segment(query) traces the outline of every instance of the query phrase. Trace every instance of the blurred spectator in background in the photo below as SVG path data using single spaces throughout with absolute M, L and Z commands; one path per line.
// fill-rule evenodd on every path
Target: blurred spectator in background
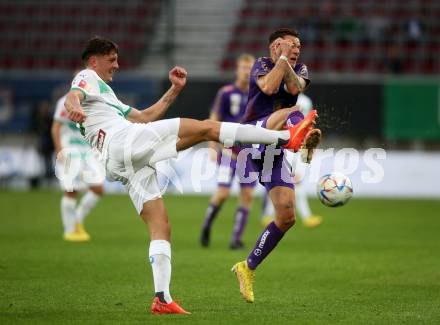
M 53 144 L 51 136 L 51 128 L 53 116 L 53 112 L 51 102 L 44 100 L 39 103 L 37 108 L 34 112 L 32 120 L 31 130 L 36 134 L 38 139 L 37 146 L 37 150 L 41 155 L 43 159 L 44 172 L 43 179 L 39 178 L 31 179 L 31 187 L 35 188 L 40 186 L 42 180 L 47 183 L 53 177 L 54 173 L 52 159 L 53 154 L 54 150 Z
M 374 42 L 379 41 L 383 41 L 386 37 L 386 33 L 390 26 L 390 21 L 388 17 L 387 17 L 382 9 L 375 11 L 375 14 L 365 18 L 366 30 L 366 35 L 368 40 Z
M 352 11 L 348 9 L 344 9 L 342 14 L 336 20 L 335 24 L 336 36 L 338 41 L 343 42 L 355 41 L 360 39 L 362 35 L 363 23 L 357 16 L 356 18 Z
M 403 63 L 401 55 L 401 51 L 397 45 L 391 45 L 387 50 L 386 59 L 385 59 L 387 71 L 394 74 L 399 74 L 403 72 Z
M 12 99 L 12 95 L 10 91 L 6 89 L 0 89 L 0 125 L 8 123 L 11 119 L 13 115 Z
M 423 38 L 423 29 L 424 29 L 422 24 L 418 16 L 416 17 L 411 17 L 406 24 L 407 36 L 409 41 L 418 42 L 422 40 Z

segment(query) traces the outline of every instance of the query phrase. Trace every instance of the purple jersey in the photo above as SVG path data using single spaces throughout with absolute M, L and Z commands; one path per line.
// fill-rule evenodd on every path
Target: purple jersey
M 274 95 L 270 96 L 263 93 L 257 83 L 258 78 L 267 74 L 272 70 L 275 64 L 270 57 L 259 57 L 256 61 L 251 71 L 249 90 L 249 98 L 245 114 L 243 120 L 245 123 L 254 121 L 268 116 L 275 111 L 281 108 L 291 107 L 296 104 L 298 95 L 292 95 L 286 91 L 284 81 L 282 81 L 278 90 Z M 310 82 L 308 76 L 307 66 L 301 63 L 297 63 L 294 68 L 294 71 L 300 76 L 305 79 L 307 86 Z
M 241 90 L 233 84 L 229 84 L 222 87 L 218 92 L 211 111 L 216 113 L 220 121 L 227 122 L 240 122 L 242 119 L 245 112 L 248 97 L 248 93 Z

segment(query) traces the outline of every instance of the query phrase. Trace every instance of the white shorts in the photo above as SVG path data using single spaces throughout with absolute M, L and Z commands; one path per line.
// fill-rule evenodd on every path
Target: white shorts
M 176 145 L 178 140 L 178 134 L 180 123 L 180 118 L 175 118 L 142 124 L 134 123 L 113 135 L 108 144 L 106 166 L 107 178 L 111 181 L 121 181 L 125 186 L 138 213 L 140 214 L 143 208 L 144 203 L 161 197 L 165 190 L 159 186 L 155 165 L 157 162 L 177 157 Z
M 78 149 L 74 147 L 68 147 L 63 149 L 63 157 L 69 157 L 62 160 L 57 160 L 56 165 L 56 175 L 59 180 L 60 186 L 65 192 L 81 191 L 85 191 L 91 186 L 98 186 L 103 184 L 105 177 L 105 171 L 104 166 L 99 159 L 99 156 L 97 155 L 91 150 Z

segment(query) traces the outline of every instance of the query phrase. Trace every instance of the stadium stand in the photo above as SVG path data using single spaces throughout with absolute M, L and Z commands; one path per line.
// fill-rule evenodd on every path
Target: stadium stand
M 239 19 L 232 34 L 223 59 L 220 64 L 222 69 L 227 71 L 233 69 L 236 56 L 244 51 L 265 55 L 267 51 L 267 35 L 276 27 L 296 27 L 300 32 L 303 45 L 302 61 L 307 62 L 311 70 L 316 72 L 357 73 L 361 72 L 384 73 L 438 74 L 440 70 L 440 2 L 427 0 L 405 1 L 404 7 L 400 0 L 333 1 L 320 0 L 312 1 L 300 0 L 296 1 L 282 0 L 267 1 L 263 0 L 246 0 L 241 10 Z
M 144 58 L 141 70 L 160 75 L 167 73 L 169 66 L 176 64 L 182 65 L 194 76 L 208 76 L 217 75 L 221 71 L 218 63 L 223 59 L 223 50 L 227 45 L 231 34 L 239 16 L 244 0 L 177 0 L 175 1 L 164 1 L 161 16 L 158 20 L 156 31 L 148 48 L 147 54 Z
M 77 53 L 82 47 L 85 40 L 95 35 L 110 37 L 120 45 L 124 54 L 120 60 L 120 64 L 126 68 L 135 66 L 139 64 L 160 11 L 160 0 L 132 0 L 123 2 L 114 0 L 102 1 L 91 0 L 87 1 L 74 1 L 70 0 L 56 1 L 26 1 L 5 0 L 0 2 L 0 41 L 2 49 L 0 53 L 0 69 L 4 70 L 31 69 L 71 70 L 77 67 L 81 63 Z

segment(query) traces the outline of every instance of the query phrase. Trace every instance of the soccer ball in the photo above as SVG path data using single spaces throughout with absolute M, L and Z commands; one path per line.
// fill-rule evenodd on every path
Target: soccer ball
M 323 204 L 330 207 L 337 207 L 346 204 L 353 194 L 353 190 L 351 181 L 348 177 L 341 173 L 337 172 L 332 172 L 332 173 L 324 175 L 319 179 L 317 186 L 317 193 L 318 197 Z

